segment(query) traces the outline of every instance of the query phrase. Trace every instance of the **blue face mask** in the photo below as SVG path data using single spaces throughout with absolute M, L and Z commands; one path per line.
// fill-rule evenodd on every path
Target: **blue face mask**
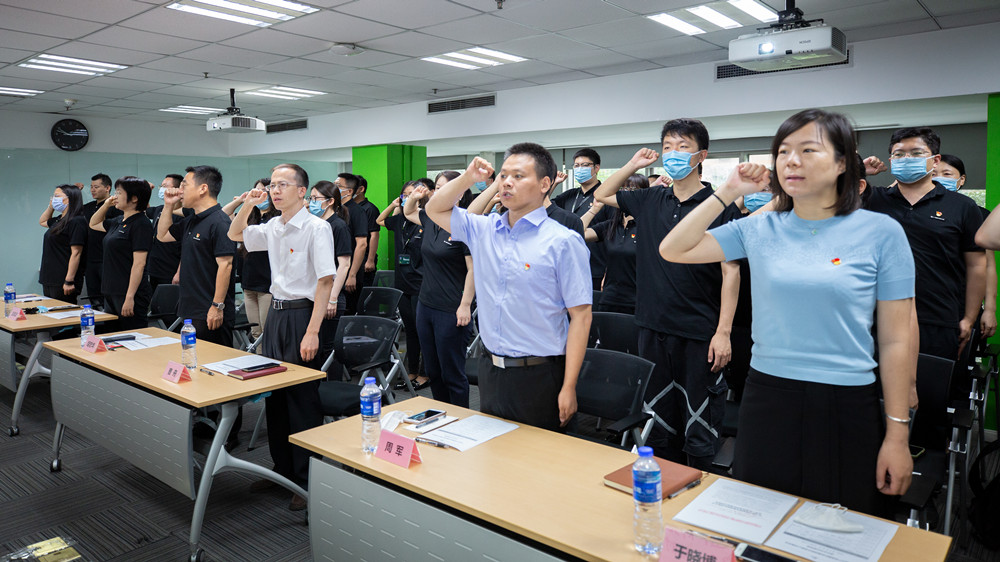
M 585 183 L 591 180 L 593 176 L 593 172 L 592 167 L 588 166 L 583 167 L 574 167 L 574 174 L 575 180 L 579 183 Z
M 53 209 L 57 212 L 61 212 L 66 211 L 67 205 L 61 198 L 53 196 L 52 201 L 52 205 Z
M 691 159 L 696 153 L 683 152 L 674 150 L 663 154 L 662 159 L 663 166 L 667 175 L 672 179 L 676 181 L 686 177 L 695 169 L 690 164 Z
M 483 181 L 478 181 L 474 183 L 474 185 L 475 189 L 481 192 L 487 188 L 487 182 Z
M 400 196 L 400 206 L 405 206 L 407 199 L 407 197 Z
M 324 212 L 321 202 L 317 201 L 309 201 L 308 208 L 310 213 L 316 216 L 322 216 Z
M 165 193 L 166 188 L 161 186 L 158 191 L 158 196 L 161 200 L 164 199 Z
M 939 176 L 932 179 L 943 186 L 949 191 L 958 191 L 959 187 L 957 178 L 952 178 L 943 176 Z
M 905 157 L 891 160 L 890 172 L 900 183 L 909 184 L 915 183 L 930 173 L 927 169 L 926 164 L 928 159 L 933 157 L 924 158 L 918 157 Z
M 744 195 L 744 206 L 752 213 L 756 211 L 762 207 L 772 199 L 772 194 L 768 192 L 761 192 Z
M 263 211 L 267 211 L 270 207 L 270 201 L 266 199 L 260 203 L 256 204 L 256 206 L 259 210 Z

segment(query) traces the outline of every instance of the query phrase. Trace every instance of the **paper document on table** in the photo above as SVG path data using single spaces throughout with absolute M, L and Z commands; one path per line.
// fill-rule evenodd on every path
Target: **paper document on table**
M 798 501 L 796 497 L 730 480 L 717 480 L 704 490 L 674 517 L 675 520 L 693 525 L 748 542 L 758 544 L 763 543 L 784 517 Z
M 46 298 L 35 295 L 28 294 L 30 295 L 24 295 L 20 298 L 17 298 L 15 302 L 32 302 L 44 300 Z
M 146 336 L 133 340 L 126 340 L 115 342 L 121 345 L 125 348 L 134 351 L 178 343 L 181 339 L 172 337 L 164 337 L 156 338 Z
M 44 316 L 56 319 L 66 319 L 76 317 L 80 317 L 82 310 L 77 310 L 67 311 L 46 313 Z
M 874 562 L 879 559 L 896 532 L 897 526 L 884 521 L 853 512 L 845 512 L 841 515 L 847 522 L 859 525 L 864 529 L 860 532 L 852 533 L 823 530 L 800 523 L 795 520 L 800 513 L 813 508 L 816 504 L 812 502 L 805 502 L 787 522 L 764 544 L 817 562 L 858 562 L 863 561 Z
M 422 424 L 419 423 L 415 424 L 406 424 L 404 428 L 410 431 L 423 434 L 434 430 L 449 424 L 459 419 L 453 416 L 444 416 L 426 423 L 428 425 L 420 427 Z
M 454 448 L 460 451 L 465 451 L 475 446 L 516 429 L 518 425 L 500 420 L 479 415 L 473 415 L 466 418 L 430 432 L 424 433 L 421 438 Z
M 232 371 L 252 369 L 264 365 L 275 365 L 280 364 L 280 362 L 270 358 L 258 355 L 249 355 L 245 356 L 235 357 L 225 360 L 203 365 L 201 366 L 214 371 L 228 373 Z

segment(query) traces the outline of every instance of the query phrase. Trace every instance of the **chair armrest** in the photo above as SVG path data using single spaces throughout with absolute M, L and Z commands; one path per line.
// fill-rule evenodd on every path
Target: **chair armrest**
M 900 497 L 900 502 L 909 507 L 916 509 L 922 509 L 929 503 L 937 484 L 936 480 L 926 475 L 918 474 L 913 474 L 910 487 L 904 495 Z
M 954 408 L 954 412 L 951 413 L 951 422 L 952 426 L 967 430 L 971 429 L 974 415 L 972 410 L 965 408 Z
M 605 430 L 614 435 L 619 435 L 631 429 L 645 424 L 647 420 L 652 417 L 652 413 L 648 412 L 640 412 L 626 417 L 615 422 L 604 428 Z

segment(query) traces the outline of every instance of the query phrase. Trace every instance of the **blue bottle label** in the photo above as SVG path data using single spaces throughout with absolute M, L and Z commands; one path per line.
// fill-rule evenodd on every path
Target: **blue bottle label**
M 658 473 L 653 478 L 645 477 L 645 473 L 638 473 L 633 469 L 633 494 L 636 501 L 647 503 L 659 502 L 662 498 L 661 477 Z
M 17 299 L 16 298 L 16 293 L 12 291 L 9 292 L 5 291 L 4 296 L 5 303 L 6 302 L 12 302 Z
M 188 334 L 182 334 L 182 345 L 196 345 L 196 333 L 190 333 Z
M 380 415 L 381 405 L 381 400 L 379 396 L 374 395 L 370 397 L 362 397 L 360 402 L 361 410 L 361 414 L 364 416 L 371 416 Z
M 84 327 L 88 328 L 94 326 L 94 319 L 91 315 L 91 317 L 81 317 L 81 326 Z

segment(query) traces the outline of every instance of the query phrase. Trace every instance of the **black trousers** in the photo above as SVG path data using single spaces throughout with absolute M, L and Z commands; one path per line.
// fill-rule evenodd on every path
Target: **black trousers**
M 918 324 L 919 329 L 920 343 L 919 349 L 920 353 L 928 354 L 947 359 L 954 360 L 958 360 L 959 330 L 956 328 L 920 323 L 922 324 Z
M 628 306 L 608 304 L 601 303 L 600 306 L 602 312 L 608 312 L 626 314 L 635 315 L 635 305 L 626 305 Z
M 220 328 L 213 330 L 209 330 L 207 322 L 207 318 L 192 318 L 192 325 L 195 326 L 197 339 L 202 341 L 206 341 L 229 347 L 233 347 L 233 332 L 234 320 L 224 318 L 223 322 Z
M 426 373 L 430 380 L 430 385 L 434 399 L 465 408 L 469 408 L 469 383 L 465 370 L 465 348 L 470 329 L 468 325 L 457 326 L 456 312 L 443 311 L 418 303 L 416 314 L 417 329 L 422 345 Z
M 121 311 L 127 295 L 105 295 L 105 312 L 118 316 L 118 320 L 110 324 L 108 331 L 119 331 L 140 329 L 148 327 L 148 313 L 151 294 L 148 289 L 140 289 L 137 293 L 134 299 L 134 311 L 132 316 L 128 317 L 121 316 Z
M 337 314 L 332 318 L 323 320 L 320 329 L 320 351 L 317 358 L 318 364 L 317 368 L 320 368 L 333 351 L 336 333 L 341 317 L 345 315 L 346 303 L 346 297 L 341 293 L 338 302 Z M 327 371 L 327 380 L 331 380 L 342 381 L 344 368 L 340 362 L 334 359 L 330 367 Z
M 839 503 L 851 509 L 879 516 L 883 516 L 886 499 L 875 487 L 876 465 L 884 430 L 876 383 L 863 386 L 842 386 L 800 381 L 764 374 L 751 369 L 747 380 L 740 412 L 733 473 L 737 479 L 822 502 Z
M 149 278 L 150 282 L 151 290 L 155 292 L 156 287 L 163 283 L 168 285 L 172 283 L 172 278 L 162 278 L 151 276 Z
M 493 365 L 490 356 L 486 356 L 480 359 L 479 374 L 479 383 L 482 412 L 514 421 L 554 431 L 566 431 L 560 427 L 558 405 L 558 395 L 563 385 L 565 373 L 565 356 L 558 357 L 552 362 L 534 366 L 502 369 Z
M 654 363 L 655 367 L 646 391 L 645 401 L 652 407 L 654 414 L 654 426 L 647 442 L 658 457 L 708 470 L 719 446 L 719 432 L 724 416 L 726 392 L 728 388 L 722 372 L 713 373 L 707 358 L 710 341 L 694 340 L 638 327 L 638 350 L 640 356 Z
M 92 263 L 88 262 L 86 266 L 85 274 L 87 293 L 91 305 L 95 308 L 101 308 L 104 304 L 102 288 L 102 275 L 103 263 Z
M 313 381 L 273 391 L 266 399 L 266 413 L 269 450 L 274 464 L 274 470 L 304 488 L 308 486 L 309 459 L 311 455 L 308 451 L 289 442 L 289 435 L 322 425 L 323 415 L 318 393 L 319 381 Z M 321 366 L 322 359 L 318 353 L 316 358 L 306 363 L 300 355 L 300 345 L 312 313 L 312 308 L 271 310 L 264 328 L 263 355 L 275 359 L 317 369 Z
M 363 266 L 356 275 L 356 287 L 354 292 L 342 291 L 345 295 L 346 293 L 347 305 L 346 315 L 353 315 L 357 313 L 360 293 L 364 285 L 364 274 L 365 276 Z
M 421 368 L 421 350 L 420 341 L 417 328 L 416 311 L 418 299 L 417 295 L 412 295 L 403 293 L 398 306 L 399 314 L 404 326 L 406 341 L 406 361 L 408 368 L 408 373 L 413 374 L 424 374 Z

